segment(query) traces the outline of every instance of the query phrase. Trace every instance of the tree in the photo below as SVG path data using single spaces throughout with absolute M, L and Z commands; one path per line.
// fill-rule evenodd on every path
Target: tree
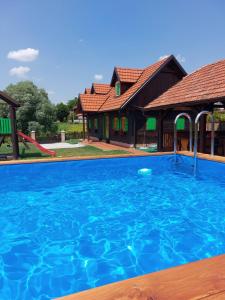
M 18 129 L 28 134 L 30 130 L 37 130 L 38 132 L 47 133 L 56 132 L 55 120 L 56 122 L 56 114 L 54 105 L 49 101 L 48 96 L 45 90 L 37 87 L 33 82 L 29 81 L 23 81 L 16 84 L 10 84 L 4 91 L 17 101 L 20 105 L 17 111 L 17 117 Z
M 69 109 L 69 113 L 68 120 L 70 120 L 73 124 L 75 116 L 74 109 L 78 102 L 78 98 L 76 97 L 73 99 L 68 101 L 67 104 L 67 105 Z
M 61 122 L 66 121 L 69 114 L 69 109 L 67 105 L 63 103 L 60 103 L 56 105 L 56 113 L 57 119 Z
M 9 113 L 8 106 L 6 103 L 2 102 L 0 102 L 0 117 L 6 118 L 7 116 L 8 118 Z
M 67 104 L 67 105 L 69 109 L 69 111 L 73 111 L 75 106 L 77 105 L 78 99 L 76 96 L 74 99 L 68 101 Z

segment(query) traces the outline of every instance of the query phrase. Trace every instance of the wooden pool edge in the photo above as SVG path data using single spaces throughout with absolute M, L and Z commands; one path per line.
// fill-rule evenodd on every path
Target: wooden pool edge
M 169 155 L 174 153 L 172 152 L 156 152 L 150 153 L 142 151 L 135 152 L 137 153 L 132 152 L 125 154 L 104 155 L 98 156 L 78 156 L 64 157 L 50 158 L 36 159 L 18 160 L 0 161 L 0 166 L 3 165 L 27 164 L 37 163 L 56 162 L 70 161 L 89 160 L 103 159 L 110 158 L 124 158 L 133 157 L 152 156 L 156 156 Z M 223 163 L 225 163 L 225 157 L 221 156 L 212 156 L 208 154 L 198 153 L 198 158 Z M 193 158 L 193 152 L 185 151 L 178 151 L 177 154 L 188 156 L 192 156 Z
M 139 300 L 166 300 L 170 299 L 177 300 L 198 300 L 202 299 L 206 300 L 225 299 L 225 255 L 220 255 L 214 257 L 205 259 L 156 272 L 144 275 L 106 285 L 63 297 L 57 298 L 59 300 Z
M 198 158 L 206 160 L 218 162 L 225 163 L 225 156 L 211 155 L 210 154 L 198 153 L 197 156 Z M 189 151 L 178 151 L 177 154 L 179 154 L 187 156 L 194 157 L 194 153 Z
M 2 165 L 6 165 L 25 164 L 39 163 L 54 162 L 72 161 L 87 160 L 105 159 L 108 158 L 120 158 L 137 157 L 154 156 L 158 156 L 172 154 L 172 152 L 157 152 L 151 153 L 143 152 L 139 151 L 141 152 L 135 153 L 119 154 L 95 156 L 78 156 L 64 157 L 50 158 L 36 159 L 18 160 L 0 161 L 0 166 Z

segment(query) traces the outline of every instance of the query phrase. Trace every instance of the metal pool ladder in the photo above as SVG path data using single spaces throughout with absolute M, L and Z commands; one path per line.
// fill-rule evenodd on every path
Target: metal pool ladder
M 199 120 L 202 115 L 208 115 L 210 117 L 211 121 L 211 156 L 215 155 L 214 154 L 214 118 L 212 113 L 208 111 L 202 111 L 196 116 L 195 121 L 195 129 L 194 146 L 194 175 L 196 175 L 197 167 L 197 158 L 198 140 L 198 126 Z
M 187 118 L 189 122 L 189 151 L 192 151 L 192 120 L 189 114 L 184 112 L 179 114 L 178 114 L 175 119 L 174 122 L 174 146 L 175 162 L 177 158 L 176 159 L 177 147 L 177 131 L 176 124 L 179 118 L 183 116 Z

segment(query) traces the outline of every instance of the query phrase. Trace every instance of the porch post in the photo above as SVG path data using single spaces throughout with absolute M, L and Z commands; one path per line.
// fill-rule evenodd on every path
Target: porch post
M 13 155 L 14 159 L 18 159 L 19 157 L 19 147 L 17 131 L 16 120 L 16 112 L 15 107 L 14 107 L 10 105 L 9 108 L 10 113 L 11 127 L 12 132 L 11 135 L 12 141 Z
M 85 123 L 84 112 L 82 113 L 83 121 L 83 140 L 85 140 Z
M 200 138 L 199 145 L 199 151 L 200 153 L 204 153 L 205 152 L 206 140 L 206 124 L 207 116 L 205 115 L 203 115 L 200 120 L 199 125 Z
M 87 114 L 86 117 L 86 121 L 87 135 L 87 139 L 89 142 L 89 118 Z
M 134 112 L 133 115 L 133 139 L 134 149 L 136 146 L 136 140 L 137 142 L 136 133 L 136 116 Z
M 160 111 L 157 119 L 158 127 L 157 125 L 158 129 L 158 145 L 157 147 L 159 152 L 162 152 L 163 150 L 163 118 L 162 111 Z

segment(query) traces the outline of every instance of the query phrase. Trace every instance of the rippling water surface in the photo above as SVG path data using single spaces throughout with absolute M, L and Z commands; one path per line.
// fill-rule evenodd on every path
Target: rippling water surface
M 199 174 L 194 178 L 192 174 L 192 159 L 179 156 L 176 165 L 173 156 L 163 156 L 159 157 L 147 157 L 115 159 L 102 159 L 90 161 L 80 161 L 57 163 L 46 163 L 12 166 L 0 166 L 1 187 L 0 191 L 0 300 L 49 299 L 101 285 L 212 256 L 225 252 L 225 165 L 199 160 Z M 137 171 L 143 168 L 151 168 L 151 174 L 144 175 Z

